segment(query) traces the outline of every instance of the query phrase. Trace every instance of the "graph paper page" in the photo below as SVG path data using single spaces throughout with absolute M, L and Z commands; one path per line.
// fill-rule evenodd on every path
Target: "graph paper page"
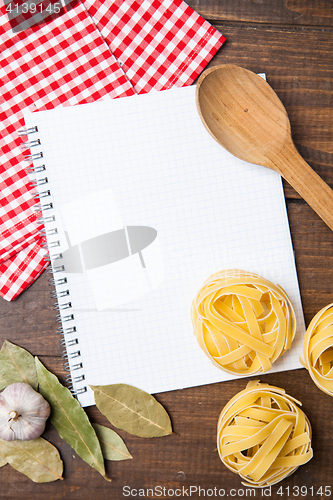
M 37 125 L 43 157 L 35 161 L 35 166 L 45 164 L 46 170 L 36 174 L 41 184 L 47 175 L 47 185 L 40 184 L 39 191 L 50 190 L 52 207 L 43 214 L 48 220 L 50 252 L 52 256 L 59 300 L 74 388 L 79 391 L 88 388 L 78 398 L 84 407 L 95 403 L 89 385 L 127 383 L 153 393 L 224 381 L 233 377 L 214 367 L 199 346 L 193 333 L 190 314 L 192 300 L 206 279 L 217 271 L 232 268 L 254 272 L 283 287 L 293 302 L 297 318 L 297 333 L 292 348 L 275 363 L 272 372 L 298 368 L 304 325 L 299 289 L 281 179 L 278 174 L 265 168 L 241 161 L 222 149 L 206 131 L 197 113 L 195 102 L 195 86 L 144 95 L 27 114 L 27 126 Z

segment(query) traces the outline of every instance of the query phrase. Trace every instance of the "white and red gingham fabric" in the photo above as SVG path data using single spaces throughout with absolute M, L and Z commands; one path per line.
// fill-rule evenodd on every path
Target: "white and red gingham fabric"
M 190 85 L 196 78 L 211 59 L 225 39 L 222 35 L 196 12 L 181 0 L 84 0 L 84 4 L 94 20 L 101 33 L 131 82 L 137 93 L 148 93 L 151 89 L 162 90 L 175 86 Z
M 135 91 L 93 22 L 82 3 L 78 3 L 75 7 L 42 27 L 37 26 L 15 34 L 11 30 L 4 7 L 1 5 L 0 30 L 0 108 L 1 148 L 0 185 L 0 293 L 6 300 L 13 300 L 38 277 L 47 264 L 40 234 L 41 226 L 36 219 L 34 192 L 25 169 L 28 165 L 24 162 L 21 150 L 22 139 L 18 135 L 17 130 L 24 128 L 23 109 L 38 110 L 52 108 L 59 105 L 72 105 L 100 99 L 107 95 L 114 97 L 133 95 Z
M 73 105 L 100 99 L 108 95 L 113 98 L 147 92 L 153 88 L 160 90 L 176 85 L 181 86 L 191 84 L 224 42 L 224 37 L 181 0 L 85 0 L 44 25 L 33 27 L 16 34 L 12 33 L 4 7 L 0 6 L 0 104 L 1 130 L 0 145 L 2 153 L 0 169 L 0 294 L 7 300 L 13 300 L 37 278 L 47 265 L 46 254 L 40 234 L 42 227 L 38 222 L 34 208 L 36 202 L 21 150 L 22 139 L 18 137 L 17 130 L 24 128 L 23 109 L 37 110 L 49 109 L 59 105 Z

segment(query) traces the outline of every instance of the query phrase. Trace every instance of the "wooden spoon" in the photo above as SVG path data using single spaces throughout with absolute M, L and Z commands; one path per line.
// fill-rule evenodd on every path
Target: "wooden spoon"
M 207 130 L 218 143 L 235 156 L 248 162 L 264 166 L 276 171 L 289 182 L 292 186 L 317 213 L 333 231 L 333 192 L 329 187 L 312 169 L 303 159 L 296 150 L 291 137 L 290 123 L 285 108 L 269 84 L 260 76 L 246 69 L 233 65 L 223 65 L 210 68 L 203 73 L 198 81 L 196 89 L 196 101 L 200 116 Z

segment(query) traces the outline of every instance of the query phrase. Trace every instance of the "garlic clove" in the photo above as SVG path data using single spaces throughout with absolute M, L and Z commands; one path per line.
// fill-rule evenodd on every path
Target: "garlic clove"
M 28 384 L 22 383 L 15 383 L 6 387 L 0 394 L 0 438 L 9 441 L 17 439 L 24 440 L 31 440 L 40 436 L 44 430 L 46 421 L 50 414 L 50 406 L 48 402 Z

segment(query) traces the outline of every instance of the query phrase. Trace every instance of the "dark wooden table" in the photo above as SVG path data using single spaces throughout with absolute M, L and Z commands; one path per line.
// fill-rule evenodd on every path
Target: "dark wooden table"
M 265 72 L 268 81 L 278 94 L 289 113 L 294 141 L 298 149 L 305 159 L 333 189 L 333 2 L 329 0 L 190 0 L 189 4 L 222 32 L 228 40 L 210 64 L 235 63 L 256 72 Z M 192 498 L 203 498 L 203 488 L 209 494 L 223 488 L 229 497 L 240 498 L 247 495 L 238 476 L 228 471 L 218 457 L 216 446 L 216 424 L 221 409 L 234 394 L 244 388 L 246 381 L 237 380 L 223 383 L 160 394 L 155 397 L 167 408 L 172 420 L 175 433 L 170 437 L 145 440 L 120 432 L 134 458 L 123 462 L 107 462 L 107 474 L 113 481 L 109 484 L 94 470 L 81 460 L 66 443 L 59 438 L 55 430 L 48 424 L 45 435 L 60 451 L 64 464 L 64 480 L 46 484 L 36 484 L 9 466 L 0 469 L 0 499 L 95 499 L 143 498 L 139 489 L 161 487 L 156 490 L 155 498 L 172 498 L 172 490 L 176 493 L 184 487 L 183 499 L 192 487 L 202 488 L 201 496 L 192 489 Z M 314 385 L 305 369 L 261 376 L 261 380 L 284 388 L 303 403 L 303 408 L 312 423 L 314 458 L 279 485 L 283 487 L 278 495 L 278 486 L 273 486 L 269 497 L 274 499 L 299 498 L 313 498 L 325 498 L 325 486 L 333 487 L 333 399 L 323 393 Z M 291 187 L 285 184 L 285 192 L 306 324 L 324 306 L 333 302 L 333 234 Z M 45 273 L 13 304 L 0 299 L 0 341 L 7 339 L 27 349 L 36 356 L 65 383 L 65 374 L 48 280 L 49 276 Z M 92 406 L 86 409 L 92 422 L 107 424 L 106 419 Z M 123 496 L 125 485 L 135 491 L 128 497 Z M 308 486 L 307 496 L 301 496 L 300 486 Z M 260 490 L 256 490 L 256 498 L 263 498 Z

